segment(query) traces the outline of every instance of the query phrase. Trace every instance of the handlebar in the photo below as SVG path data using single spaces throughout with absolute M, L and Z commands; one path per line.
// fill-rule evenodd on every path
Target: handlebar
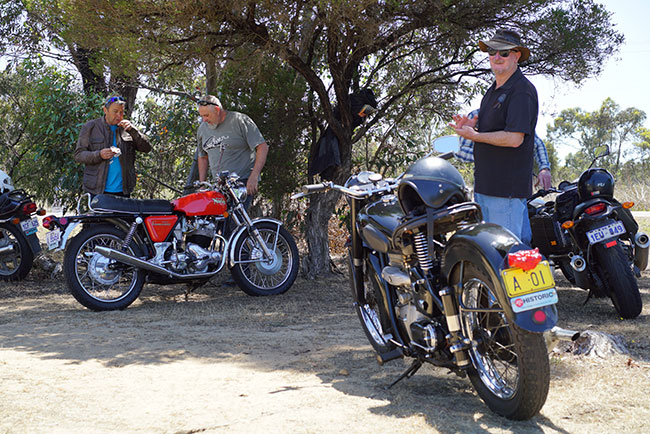
M 527 199 L 529 202 L 539 197 L 545 196 L 552 193 L 562 193 L 563 191 L 559 189 L 552 187 L 548 189 L 543 189 L 539 190 Z
M 313 193 L 322 192 L 330 190 L 338 191 L 347 196 L 357 199 L 363 199 L 378 193 L 389 192 L 393 190 L 397 187 L 397 183 L 388 183 L 383 186 L 368 190 L 358 190 L 335 184 L 332 182 L 325 182 L 318 184 L 305 185 L 301 188 L 302 192 L 291 196 L 291 199 L 298 199 Z

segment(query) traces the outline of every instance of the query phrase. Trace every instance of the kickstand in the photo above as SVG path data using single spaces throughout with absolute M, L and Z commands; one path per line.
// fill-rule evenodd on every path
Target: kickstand
M 399 376 L 395 381 L 390 384 L 387 388 L 388 389 L 392 388 L 393 386 L 403 379 L 412 377 L 420 368 L 422 366 L 423 362 L 417 359 L 416 359 L 406 371 Z

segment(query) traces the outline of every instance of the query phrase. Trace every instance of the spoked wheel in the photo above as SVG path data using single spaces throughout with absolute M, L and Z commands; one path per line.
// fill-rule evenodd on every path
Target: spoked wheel
M 24 279 L 31 269 L 33 261 L 33 254 L 27 240 L 24 236 L 19 227 L 9 223 L 2 223 L 0 226 L 0 279 L 6 281 L 15 281 Z
M 235 281 L 244 292 L 253 296 L 275 295 L 284 293 L 291 287 L 297 277 L 299 262 L 298 251 L 295 241 L 289 232 L 281 226 L 270 222 L 259 222 L 254 224 L 258 230 L 263 241 L 272 255 L 271 260 L 264 259 L 264 251 L 252 234 L 244 233 L 237 242 L 234 249 L 235 264 L 231 269 L 231 273 Z
M 495 294 L 495 284 L 481 265 L 465 262 L 460 268 L 457 281 L 462 280 L 461 298 L 463 305 L 460 310 L 462 328 L 464 335 L 472 341 L 470 352 L 473 368 L 469 372 L 470 379 L 478 394 L 494 412 L 511 419 L 520 420 L 528 419 L 537 414 L 544 404 L 548 393 L 550 377 L 549 362 L 545 343 L 542 335 L 528 332 L 509 322 Z
M 116 227 L 101 225 L 85 229 L 72 239 L 66 251 L 64 259 L 64 273 L 71 293 L 80 303 L 91 310 L 102 311 L 124 309 L 134 302 L 139 295 L 144 283 L 144 273 L 136 268 L 112 260 L 94 251 L 95 247 L 100 246 L 120 250 L 126 234 Z M 126 248 L 126 253 L 135 256 L 140 256 L 140 252 L 137 246 L 133 242 Z
M 364 291 L 362 300 L 357 300 L 355 307 L 362 327 L 367 338 L 377 353 L 383 354 L 395 349 L 395 345 L 387 340 L 388 328 L 383 326 L 382 322 L 387 324 L 388 320 L 381 307 L 380 297 L 375 280 L 369 274 L 367 265 L 364 271 Z M 354 294 L 354 282 L 352 261 L 350 261 L 350 279 L 351 287 Z

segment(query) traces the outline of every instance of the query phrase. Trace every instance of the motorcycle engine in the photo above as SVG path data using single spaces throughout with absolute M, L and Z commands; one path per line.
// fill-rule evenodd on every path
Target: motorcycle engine
M 403 325 L 411 340 L 411 344 L 427 352 L 432 352 L 436 350 L 440 343 L 444 342 L 444 336 L 440 324 L 422 311 L 427 308 L 427 304 L 426 297 L 420 297 L 418 293 L 400 288 L 397 293 L 398 298 L 398 302 L 395 307 L 398 318 Z
M 218 234 L 219 221 L 214 221 L 208 218 L 199 218 L 190 220 L 185 220 L 174 233 L 174 242 L 155 243 L 156 251 L 156 257 L 151 261 L 158 265 L 170 268 L 175 272 L 183 274 L 204 273 L 208 272 L 211 265 L 218 266 L 222 260 L 225 244 L 217 237 L 216 249 L 210 249 L 213 240 Z

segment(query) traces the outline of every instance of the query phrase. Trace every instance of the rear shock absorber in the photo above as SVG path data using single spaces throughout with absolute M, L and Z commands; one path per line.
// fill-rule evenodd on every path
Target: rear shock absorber
M 135 221 L 132 224 L 123 242 L 121 247 L 121 251 L 125 252 L 127 249 L 133 238 L 137 225 L 142 223 L 143 221 L 141 217 L 136 217 Z
M 428 252 L 426 234 L 423 232 L 419 232 L 414 238 L 415 251 L 421 268 L 426 275 L 433 266 L 433 261 Z

